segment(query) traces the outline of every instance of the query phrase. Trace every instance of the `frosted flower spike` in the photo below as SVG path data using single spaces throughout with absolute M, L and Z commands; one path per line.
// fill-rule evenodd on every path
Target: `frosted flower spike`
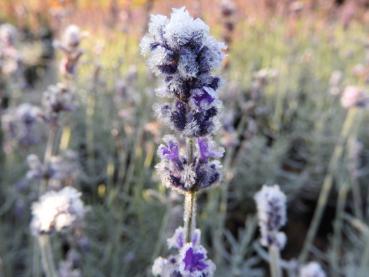
M 285 194 L 281 191 L 278 185 L 270 186 L 264 185 L 260 191 L 255 195 L 255 199 L 257 207 L 257 212 L 259 224 L 261 235 L 261 244 L 266 247 L 274 245 L 280 249 L 284 248 L 286 241 L 286 237 L 284 233 L 278 230 L 285 225 L 287 221 L 286 212 L 286 198 Z
M 82 221 L 86 212 L 86 209 L 81 199 L 81 193 L 74 188 L 70 187 L 65 187 L 59 191 L 49 191 L 42 195 L 39 200 L 32 205 L 32 213 L 31 230 L 34 235 L 44 234 L 48 234 L 54 231 L 58 232 L 70 229 L 71 228 Z
M 200 19 L 193 19 L 185 8 L 174 9 L 170 18 L 160 15 L 152 15 L 148 33 L 141 41 L 141 51 L 143 55 L 148 57 L 148 63 L 151 70 L 164 78 L 164 87 L 158 90 L 160 95 L 166 97 L 171 97 L 173 101 L 154 106 L 156 114 L 174 130 L 188 137 L 205 136 L 212 133 L 218 129 L 220 124 L 218 117 L 221 105 L 215 92 L 219 86 L 220 78 L 211 75 L 212 71 L 220 66 L 223 56 L 224 44 L 217 41 L 210 36 L 208 26 Z

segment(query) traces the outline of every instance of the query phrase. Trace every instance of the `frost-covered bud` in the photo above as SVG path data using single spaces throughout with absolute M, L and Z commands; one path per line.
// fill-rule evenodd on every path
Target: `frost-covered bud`
M 155 260 L 152 269 L 153 276 L 170 277 L 176 276 L 179 277 L 210 277 L 214 275 L 215 267 L 214 263 L 207 257 L 207 251 L 200 243 L 201 233 L 199 229 L 196 229 L 192 236 L 191 242 L 186 243 L 185 240 L 184 228 L 180 227 L 176 229 L 176 230 L 172 238 L 168 239 L 168 247 L 176 249 L 177 253 L 166 258 L 160 257 Z
M 80 43 L 82 35 L 81 31 L 79 27 L 75 25 L 69 25 L 64 32 L 63 36 L 63 40 L 62 42 L 65 47 L 69 48 L 69 49 L 78 47 Z
M 6 47 L 11 47 L 15 45 L 17 34 L 17 30 L 13 25 L 9 24 L 2 24 L 0 27 L 0 42 L 1 46 Z
M 38 181 L 43 179 L 49 181 L 49 186 L 55 189 L 65 186 L 72 185 L 78 177 L 79 169 L 79 165 L 76 154 L 72 151 L 68 151 L 59 156 L 52 156 L 44 165 L 40 160 L 38 156 L 32 154 L 27 157 L 27 161 L 29 169 L 26 175 L 25 181 L 27 182 Z
M 231 0 L 223 0 L 221 3 L 221 10 L 223 25 L 223 40 L 229 45 L 231 45 L 233 36 L 233 34 L 235 27 L 235 19 L 236 7 L 233 1 Z
M 58 232 L 69 229 L 78 224 L 82 221 L 86 212 L 86 209 L 81 199 L 81 193 L 74 188 L 70 187 L 65 187 L 59 191 L 49 191 L 42 195 L 39 200 L 32 205 L 32 214 L 31 229 L 33 234 L 36 235 L 53 232 L 54 231 Z
M 220 179 L 221 175 L 220 171 L 221 165 L 217 159 L 222 157 L 224 151 L 222 148 L 216 147 L 214 142 L 210 138 L 204 137 L 197 138 L 197 142 L 195 154 L 191 162 L 189 161 L 189 157 L 182 151 L 179 143 L 175 137 L 169 135 L 164 137 L 165 145 L 159 145 L 158 154 L 161 159 L 160 163 L 156 167 L 163 183 L 168 187 L 183 193 L 187 191 L 198 191 L 208 188 L 217 183 Z
M 63 37 L 61 42 L 57 41 L 54 43 L 55 47 L 60 49 L 63 53 L 63 57 L 60 64 L 60 71 L 61 75 L 67 77 L 72 76 L 76 73 L 76 69 L 79 59 L 83 55 L 83 51 L 80 47 L 80 43 L 82 39 L 85 35 L 85 33 L 81 32 L 80 28 L 75 25 L 70 25 L 64 32 Z
M 368 103 L 369 98 L 361 88 L 353 86 L 350 86 L 346 87 L 341 97 L 341 104 L 343 107 L 348 109 L 354 107 L 365 107 L 367 106 L 369 102 Z
M 285 225 L 287 220 L 286 213 L 286 198 L 285 194 L 281 191 L 278 185 L 270 186 L 264 186 L 255 196 L 255 201 L 256 201 L 259 224 L 261 236 L 261 244 L 267 247 L 273 245 L 277 246 L 279 249 L 283 249 L 285 245 L 286 241 L 286 237 L 284 233 L 278 230 Z
M 42 104 L 44 108 L 44 113 L 43 115 L 45 120 L 49 123 L 53 125 L 57 123 L 60 113 L 65 112 L 74 111 L 77 107 L 76 99 L 73 92 L 69 88 L 62 84 L 58 84 L 54 86 L 50 86 L 43 94 Z
M 5 134 L 6 146 L 11 149 L 18 145 L 26 147 L 32 145 L 39 143 L 41 138 L 41 130 L 38 128 L 41 114 L 41 110 L 36 106 L 32 105 L 28 103 L 24 103 L 17 107 L 9 109 L 2 117 L 2 128 Z
M 218 118 L 221 105 L 215 92 L 219 86 L 219 78 L 211 75 L 212 71 L 220 66 L 223 56 L 224 44 L 217 41 L 210 36 L 208 26 L 200 19 L 193 19 L 184 8 L 173 10 L 170 18 L 159 15 L 152 16 L 149 28 L 149 33 L 142 39 L 141 46 L 142 54 L 148 57 L 148 65 L 154 73 L 163 77 L 165 86 L 160 89 L 160 96 L 171 97 L 173 102 L 155 106 L 154 108 L 158 116 L 174 130 L 188 137 L 197 137 L 209 135 L 218 129 L 220 124 Z
M 299 277 L 325 277 L 326 275 L 319 263 L 315 262 L 311 262 L 301 267 L 299 271 Z

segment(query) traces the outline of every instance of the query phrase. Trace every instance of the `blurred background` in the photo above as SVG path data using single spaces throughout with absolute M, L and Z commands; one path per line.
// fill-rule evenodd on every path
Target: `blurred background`
M 226 60 L 218 73 L 224 80 L 220 94 L 224 104 L 222 128 L 216 138 L 226 149 L 223 180 L 219 187 L 199 196 L 198 224 L 203 231 L 203 241 L 217 266 L 216 276 L 268 276 L 265 252 L 259 244 L 253 196 L 264 184 L 279 184 L 288 197 L 288 223 L 284 230 L 289 238 L 281 256 L 288 261 L 293 275 L 293 262 L 300 257 L 318 200 L 323 213 L 306 259 L 320 262 L 328 276 L 367 276 L 369 269 L 369 211 L 368 207 L 369 141 L 367 104 L 369 95 L 369 0 L 190 0 L 186 1 L 150 0 L 72 0 L 66 1 L 48 0 L 0 0 L 0 111 L 2 127 L 0 133 L 0 276 L 35 276 L 32 235 L 29 228 L 31 203 L 38 197 L 38 181 L 30 178 L 29 154 L 43 155 L 47 142 L 48 126 L 31 120 L 22 112 L 25 104 L 37 106 L 41 105 L 43 92 L 61 82 L 73 83 L 76 109 L 63 117 L 54 143 L 64 175 L 58 179 L 58 185 L 73 185 L 78 187 L 89 210 L 86 221 L 74 241 L 78 253 L 71 257 L 70 238 L 65 234 L 57 235 L 52 242 L 56 260 L 69 261 L 69 267 L 78 269 L 80 275 L 67 274 L 62 276 L 149 276 L 154 258 L 167 253 L 166 240 L 182 222 L 182 197 L 165 189 L 155 174 L 156 150 L 164 134 L 170 132 L 154 118 L 152 106 L 157 100 L 154 91 L 159 82 L 149 71 L 140 53 L 139 45 L 152 13 L 170 14 L 172 8 L 187 7 L 193 16 L 202 18 L 210 27 L 211 33 L 228 45 Z M 80 27 L 80 42 L 76 47 L 77 55 L 63 48 L 63 34 L 71 23 Z

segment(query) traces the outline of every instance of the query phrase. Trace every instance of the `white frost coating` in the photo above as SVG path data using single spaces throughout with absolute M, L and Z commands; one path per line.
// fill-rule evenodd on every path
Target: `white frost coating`
M 69 25 L 64 32 L 63 37 L 63 44 L 65 47 L 72 48 L 78 46 L 81 40 L 81 31 L 79 27 L 75 25 Z
M 33 234 L 36 235 L 42 233 L 48 233 L 55 230 L 59 232 L 70 227 L 74 224 L 82 220 L 86 212 L 84 205 L 80 198 L 82 194 L 74 188 L 70 187 L 66 187 L 59 191 L 50 191 L 41 196 L 38 202 L 33 203 L 32 208 L 32 214 L 31 229 Z
M 181 77 L 186 78 L 196 77 L 200 69 L 199 66 L 204 66 L 210 70 L 216 69 L 220 65 L 224 55 L 222 50 L 226 48 L 224 43 L 216 41 L 209 33 L 209 27 L 199 18 L 193 19 L 187 11 L 184 7 L 179 9 L 173 9 L 170 18 L 162 15 L 152 15 L 148 30 L 148 34 L 143 38 L 140 44 L 141 52 L 144 56 L 150 56 L 148 63 L 151 69 L 163 64 L 168 59 L 167 55 L 172 54 L 178 58 L 178 65 L 177 70 Z M 201 55 L 201 64 L 196 60 L 199 54 L 203 49 L 205 53 Z M 192 44 L 189 48 L 188 43 Z M 153 71 L 158 74 L 157 70 Z
M 261 244 L 264 246 L 269 246 L 272 244 L 276 244 L 280 249 L 283 248 L 286 242 L 286 237 L 284 233 L 278 232 L 281 227 L 285 225 L 287 220 L 286 213 L 286 198 L 285 194 L 281 191 L 278 185 L 270 186 L 265 186 L 255 195 L 255 199 L 257 206 L 258 217 L 261 234 Z

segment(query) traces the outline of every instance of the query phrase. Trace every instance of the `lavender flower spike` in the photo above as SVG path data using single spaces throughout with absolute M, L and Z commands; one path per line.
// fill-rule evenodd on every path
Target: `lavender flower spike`
M 54 231 L 59 232 L 70 228 L 80 223 L 83 219 L 86 212 L 86 209 L 81 199 L 80 200 L 81 193 L 71 187 L 66 187 L 59 191 L 50 191 L 41 196 L 38 202 L 35 202 L 32 206 L 32 213 L 31 230 L 34 235 L 48 234 Z
M 206 250 L 200 244 L 200 231 L 196 229 L 196 194 L 218 183 L 221 178 L 221 164 L 219 160 L 223 155 L 224 150 L 216 146 L 211 137 L 220 125 L 219 118 L 221 103 L 216 92 L 219 86 L 220 79 L 212 75 L 212 71 L 220 66 L 223 56 L 224 44 L 217 41 L 209 35 L 209 27 L 200 19 L 193 19 L 185 8 L 174 9 L 170 17 L 159 15 L 152 16 L 147 35 L 143 38 L 140 46 L 142 54 L 148 58 L 148 64 L 153 73 L 163 78 L 163 87 L 157 89 L 157 95 L 168 99 L 164 103 L 154 105 L 154 110 L 159 118 L 184 140 L 180 140 L 173 136 L 164 136 L 164 144 L 160 145 L 158 152 L 160 160 L 156 168 L 162 182 L 165 186 L 185 195 L 184 226 L 177 229 L 174 236 L 168 241 L 169 247 L 178 249 L 178 254 L 165 259 L 160 257 L 155 261 L 152 274 L 170 277 L 200 277 L 213 276 L 215 266 L 207 257 Z
M 265 186 L 255 195 L 255 199 L 257 206 L 259 224 L 261 235 L 261 244 L 266 247 L 271 246 L 275 246 L 279 249 L 283 249 L 285 245 L 286 241 L 286 237 L 284 233 L 279 231 L 280 228 L 285 225 L 287 220 L 286 215 L 286 197 L 277 184 L 273 186 Z
M 143 55 L 148 57 L 148 63 L 150 68 L 154 73 L 163 77 L 164 81 L 164 88 L 159 89 L 160 95 L 174 98 L 172 102 L 161 105 L 157 105 L 155 109 L 158 116 L 174 130 L 188 137 L 204 136 L 212 133 L 220 127 L 218 117 L 221 105 L 215 92 L 219 85 L 220 79 L 211 75 L 211 71 L 219 67 L 223 58 L 224 44 L 217 41 L 209 35 L 209 27 L 200 19 L 193 19 L 185 9 L 174 9 L 170 18 L 159 15 L 152 16 L 149 28 L 149 33 L 141 41 L 141 51 Z

